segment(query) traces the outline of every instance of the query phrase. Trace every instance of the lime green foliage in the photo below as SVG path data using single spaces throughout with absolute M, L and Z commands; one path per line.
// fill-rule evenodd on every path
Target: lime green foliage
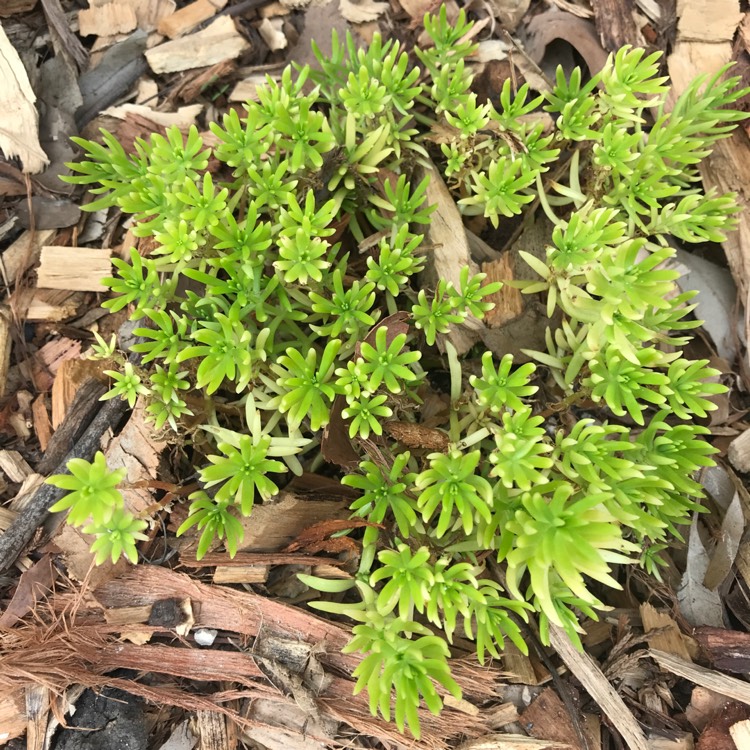
M 85 156 L 68 181 L 92 186 L 98 198 L 86 208 L 116 207 L 135 216 L 135 234 L 155 239 L 156 249 L 146 258 L 133 249 L 130 262 L 117 262 L 108 306 L 139 320 L 136 364 L 99 339 L 95 354 L 115 360 L 109 396 L 143 401 L 156 430 L 173 431 L 192 449 L 201 486 L 178 533 L 199 532 L 198 558 L 219 540 L 233 556 L 242 540 L 240 517 L 279 492 L 291 474 L 318 470 L 325 431 L 352 443 L 360 464 L 340 481 L 360 494 L 351 502 L 351 516 L 371 522 L 362 532 L 359 567 L 354 577 L 334 580 L 299 576 L 307 586 L 338 597 L 312 605 L 357 621 L 348 651 L 361 651 L 356 690 L 368 689 L 371 709 L 419 736 L 418 705 L 437 713 L 443 705 L 435 684 L 458 697 L 447 658 L 456 633 L 475 642 L 479 661 L 500 655 L 507 637 L 524 651 L 523 621 L 535 617 L 545 642 L 554 623 L 578 641 L 582 616 L 597 618 L 608 587 L 620 588 L 620 565 L 639 563 L 657 575 L 661 553 L 698 508 L 703 493 L 693 474 L 713 461 L 706 428 L 694 423 L 716 407 L 711 398 L 725 390 L 706 361 L 685 358 L 693 294 L 676 290 L 672 242 L 720 241 L 736 225 L 734 196 L 702 193 L 697 165 L 743 116 L 729 108 L 744 92 L 723 72 L 695 81 L 667 113 L 667 81 L 659 75 L 659 56 L 624 47 L 592 78 L 560 70 L 550 91 L 538 95 L 507 80 L 497 102 L 481 102 L 471 88 L 472 25 L 463 12 L 451 26 L 444 10 L 424 20 L 431 44 L 411 59 L 399 44 L 376 35 L 368 49 L 334 36 L 330 58 L 315 48 L 319 70 L 290 68 L 258 89 L 258 99 L 210 126 L 218 145 L 207 150 L 195 128 L 139 141 L 130 155 L 106 132 L 99 143 L 78 139 Z M 546 247 L 517 247 L 529 267 L 528 279 L 510 283 L 547 301 L 546 351 L 527 352 L 523 362 L 504 352 L 470 351 L 462 360 L 449 341 L 452 328 L 485 316 L 499 287 L 468 268 L 428 289 L 420 277 L 432 250 L 423 239 L 434 208 L 425 199 L 430 178 L 419 171 L 430 155 L 466 216 L 484 216 L 492 225 L 540 209 L 553 225 Z M 71 462 L 72 476 L 53 480 L 73 493 L 56 506 L 78 524 L 92 517 L 98 555 L 125 552 L 132 560 L 140 523 L 119 516 L 118 474 L 107 474 L 99 456 L 92 466 Z M 386 421 L 442 431 L 445 449 L 398 443 Z M 441 353 L 451 378 L 444 409 L 419 410 Z
M 147 527 L 147 522 L 136 518 L 124 509 L 124 499 L 117 487 L 127 474 L 125 468 L 111 471 L 108 467 L 103 453 L 97 452 L 92 463 L 80 458 L 71 459 L 67 465 L 70 474 L 54 475 L 48 478 L 48 483 L 67 491 L 66 495 L 49 509 L 53 512 L 69 510 L 67 519 L 70 524 L 83 527 L 83 531 L 96 537 L 92 547 L 97 565 L 109 557 L 114 563 L 122 554 L 135 564 L 139 560 L 135 545 L 136 541 L 148 539 L 142 532 Z

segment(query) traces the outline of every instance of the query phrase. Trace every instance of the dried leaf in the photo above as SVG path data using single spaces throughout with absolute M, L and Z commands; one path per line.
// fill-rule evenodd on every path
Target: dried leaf
M 0 148 L 8 158 L 17 157 L 22 161 L 24 173 L 39 173 L 50 161 L 40 146 L 38 134 L 38 114 L 35 106 L 36 98 L 25 69 L 17 52 L 6 35 L 5 31 L 0 25 L 0 80 L 4 81 L 0 89 L 0 111 L 4 112 L 0 128 Z
M 723 627 L 723 608 L 720 596 L 717 591 L 707 588 L 703 583 L 709 566 L 710 560 L 699 533 L 697 515 L 691 526 L 688 544 L 686 569 L 677 592 L 677 597 L 683 615 L 692 626 L 709 625 L 717 627 Z

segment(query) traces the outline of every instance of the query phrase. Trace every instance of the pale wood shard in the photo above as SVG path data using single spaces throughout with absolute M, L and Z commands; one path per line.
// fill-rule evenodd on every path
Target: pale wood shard
M 458 746 L 456 750 L 574 750 L 569 744 L 546 740 L 542 740 L 518 734 L 488 734 L 466 741 Z
M 259 33 L 268 46 L 271 51 L 276 51 L 284 49 L 288 46 L 288 41 L 286 36 L 283 31 L 283 18 L 264 18 L 258 28 Z
M 78 15 L 79 25 L 79 32 L 81 36 L 110 36 L 114 34 L 128 33 L 137 27 L 138 21 L 134 7 L 126 1 L 119 0 L 118 2 L 111 2 L 101 5 L 94 5 L 80 11 Z
M 0 396 L 5 395 L 12 348 L 11 323 L 11 312 L 4 304 L 0 308 Z
M 649 750 L 649 745 L 638 722 L 629 710 L 621 697 L 615 690 L 602 672 L 599 666 L 588 654 L 579 652 L 563 629 L 551 623 L 550 628 L 550 643 L 572 674 L 578 679 L 589 694 L 597 703 L 614 727 L 619 731 L 630 750 Z
M 648 654 L 664 669 L 671 673 L 684 678 L 695 684 L 750 706 L 750 683 L 691 663 L 665 652 L 651 649 Z
M 506 672 L 510 674 L 508 682 L 516 684 L 530 685 L 534 685 L 538 684 L 538 680 L 532 664 L 528 656 L 524 654 L 511 642 L 507 642 L 502 654 L 503 665 Z
M 157 31 L 170 39 L 174 39 L 185 34 L 203 22 L 211 18 L 226 6 L 227 0 L 195 0 L 195 1 L 172 13 L 158 22 Z
M 202 711 L 198 711 L 196 715 L 196 728 L 199 739 L 198 750 L 233 750 L 234 746 L 230 746 L 226 717 L 216 712 Z
M 641 619 L 644 628 L 647 633 L 653 630 L 663 631 L 650 637 L 648 641 L 651 646 L 658 649 L 675 655 L 687 661 L 691 661 L 690 655 L 676 623 L 667 613 L 658 611 L 651 604 L 645 603 L 640 606 Z
M 194 34 L 169 41 L 146 51 L 145 56 L 153 72 L 158 73 L 168 73 L 209 66 L 230 59 L 234 59 L 250 48 L 249 42 L 238 32 L 232 18 L 223 15 L 204 29 Z
M 18 515 L 18 513 L 12 510 L 5 508 L 0 508 L 0 531 L 4 531 L 8 529 L 10 525 L 14 522 Z M 2 726 L 2 723 L 0 719 L 0 726 Z M 2 712 L 0 708 L 0 716 Z
M 481 716 L 489 728 L 497 729 L 512 723 L 518 721 L 519 717 L 518 709 L 514 703 L 507 702 L 488 710 L 482 711 Z
M 33 685 L 26 688 L 26 701 L 27 730 L 26 745 L 27 750 L 43 750 L 45 746 L 46 729 L 50 715 L 50 689 L 43 685 Z
M 176 4 L 175 0 L 129 0 L 135 11 L 138 22 L 138 28 L 144 31 L 149 32 L 155 31 L 162 19 L 166 18 L 175 12 Z
M 46 245 L 56 234 L 56 230 L 39 230 L 35 232 L 27 230 L 2 253 L 1 260 L 3 279 L 7 285 L 12 285 L 21 277 L 26 270 L 36 264 L 38 261 L 42 246 Z
M 750 748 L 750 720 L 744 720 L 734 724 L 729 728 L 729 732 L 737 748 Z
M 214 573 L 213 580 L 214 584 L 243 583 L 265 583 L 267 579 L 269 571 L 269 566 L 265 565 L 246 565 L 244 566 L 217 566 Z
M 65 290 L 41 289 L 21 289 L 18 297 L 20 309 L 25 310 L 25 320 L 32 322 L 60 322 L 74 317 L 84 302 L 81 292 L 72 292 Z
M 101 280 L 111 275 L 111 248 L 84 248 L 53 246 L 44 246 L 42 250 L 38 271 L 37 286 L 41 288 L 75 291 L 103 291 Z
M 21 483 L 29 476 L 34 473 L 31 467 L 17 450 L 0 450 L 0 470 L 2 470 L 11 482 L 17 483 Z
M 676 12 L 678 19 L 678 30 L 679 40 L 683 42 L 725 42 L 732 39 L 743 17 L 740 8 L 740 3 L 736 0 L 678 0 Z
M 234 86 L 229 96 L 229 101 L 234 102 L 244 102 L 258 99 L 257 92 L 257 87 L 263 85 L 267 82 L 264 74 L 254 74 L 240 81 Z
M 0 88 L 0 110 L 3 114 L 0 126 L 0 149 L 8 158 L 17 157 L 21 160 L 24 172 L 34 174 L 42 171 L 49 161 L 39 142 L 38 127 L 38 115 L 35 105 L 36 97 L 32 88 L 26 71 L 17 52 L 11 43 L 4 29 L 0 26 L 0 80 L 3 84 Z
M 24 696 L 22 690 L 16 690 L 0 699 L 0 743 L 4 743 L 21 735 L 26 731 L 27 727 Z

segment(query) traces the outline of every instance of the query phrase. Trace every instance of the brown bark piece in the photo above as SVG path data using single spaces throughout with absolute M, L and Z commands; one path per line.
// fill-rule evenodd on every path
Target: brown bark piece
M 108 36 L 133 31 L 137 25 L 137 19 L 134 7 L 126 0 L 117 0 L 119 1 L 89 7 L 80 11 L 78 15 L 79 25 L 79 32 L 81 36 Z
M 382 424 L 384 430 L 388 435 L 402 444 L 405 448 L 420 448 L 438 452 L 446 452 L 450 444 L 450 440 L 444 432 L 415 423 L 393 421 L 389 421 Z
M 40 265 L 38 269 L 37 287 L 41 288 L 77 291 L 102 291 L 102 279 L 111 275 L 111 249 L 103 248 L 85 248 L 50 246 L 44 246 L 41 252 Z
M 565 743 L 575 750 L 583 750 L 572 722 L 564 705 L 552 688 L 546 688 L 521 715 L 521 723 L 530 736 L 539 739 Z
M 712 665 L 719 670 L 745 674 L 750 672 L 750 633 L 741 632 L 709 627 L 700 627 L 695 630 L 694 636 L 707 655 Z
M 19 13 L 24 13 L 33 9 L 37 2 L 37 0 L 4 0 L 2 6 L 0 6 L 0 18 L 9 17 Z
M 691 661 L 690 655 L 682 638 L 676 622 L 664 612 L 657 611 L 652 605 L 645 603 L 640 606 L 640 611 L 643 627 L 647 633 L 653 630 L 662 629 L 662 633 L 649 637 L 649 642 L 653 647 L 675 655 L 687 661 Z
M 230 59 L 234 59 L 250 48 L 249 42 L 238 32 L 232 19 L 223 15 L 206 28 L 189 36 L 172 40 L 147 50 L 145 55 L 153 73 L 167 73 L 208 66 Z
M 287 493 L 282 493 L 276 502 L 256 506 L 253 510 L 252 519 L 242 518 L 245 535 L 241 549 L 248 552 L 273 552 L 284 548 L 299 536 L 308 527 L 320 521 L 346 517 L 348 513 L 346 504 L 341 502 L 306 500 Z
M 730 703 L 722 710 L 706 728 L 701 735 L 696 745 L 696 750 L 739 750 L 730 734 L 730 727 L 740 721 L 746 720 L 750 715 L 750 709 L 745 705 L 738 703 Z
M 201 23 L 213 17 L 217 12 L 225 7 L 227 0 L 196 0 L 161 20 L 157 27 L 158 32 L 172 39 L 181 36 L 190 31 Z
M 645 41 L 636 24 L 635 19 L 636 6 L 634 0 L 598 0 L 592 4 L 597 32 L 604 48 L 609 52 L 615 52 L 627 44 L 635 47 L 644 45 Z

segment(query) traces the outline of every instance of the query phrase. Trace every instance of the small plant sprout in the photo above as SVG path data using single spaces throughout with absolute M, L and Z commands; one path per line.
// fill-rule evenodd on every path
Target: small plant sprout
M 734 108 L 748 92 L 726 67 L 672 97 L 658 55 L 626 47 L 609 56 L 600 71 L 557 70 L 549 92 L 508 79 L 487 102 L 475 91 L 471 60 L 477 48 L 471 11 L 461 10 L 451 24 L 445 6 L 425 18 L 426 48 L 411 50 L 376 33 L 368 46 L 334 34 L 330 56 L 314 45 L 316 67 L 289 67 L 257 88 L 257 98 L 210 124 L 211 147 L 195 128 L 137 139 L 130 153 L 107 131 L 95 140 L 74 139 L 84 153 L 65 180 L 88 187 L 97 198 L 84 209 L 115 209 L 132 217 L 132 232 L 149 241 L 115 263 L 105 307 L 138 322 L 127 357 L 97 335 L 93 356 L 107 361 L 111 397 L 141 405 L 161 440 L 172 437 L 198 483 L 177 533 L 193 541 L 199 560 L 215 547 L 235 555 L 254 509 L 277 498 L 295 476 L 321 475 L 346 487 L 353 565 L 345 579 L 300 574 L 315 608 L 354 621 L 348 652 L 359 652 L 355 692 L 367 691 L 371 710 L 419 738 L 421 709 L 440 712 L 444 695 L 461 696 L 451 672 L 450 647 L 473 641 L 479 662 L 499 656 L 508 640 L 525 652 L 523 621 L 534 619 L 544 644 L 554 623 L 580 646 L 583 618 L 596 619 L 633 565 L 657 576 L 675 539 L 701 505 L 703 490 L 694 474 L 715 462 L 709 430 L 701 424 L 727 389 L 707 359 L 689 359 L 690 330 L 699 325 L 693 292 L 678 290 L 672 262 L 677 244 L 721 242 L 738 224 L 735 195 L 703 190 L 698 165 L 747 116 Z M 52 508 L 92 535 L 97 563 L 124 555 L 133 562 L 149 520 L 128 514 L 118 487 L 125 471 L 110 471 L 101 453 L 48 480 L 67 493 Z M 473 231 L 527 268 L 506 281 L 478 271 L 487 252 L 442 277 L 434 226 L 440 218 L 428 195 L 442 178 Z M 541 310 L 534 351 L 515 338 L 489 335 L 498 317 L 481 322 L 512 286 Z M 515 232 L 509 221 L 549 228 L 542 243 L 498 243 Z M 457 346 L 457 334 L 471 330 L 482 336 L 471 348 Z

